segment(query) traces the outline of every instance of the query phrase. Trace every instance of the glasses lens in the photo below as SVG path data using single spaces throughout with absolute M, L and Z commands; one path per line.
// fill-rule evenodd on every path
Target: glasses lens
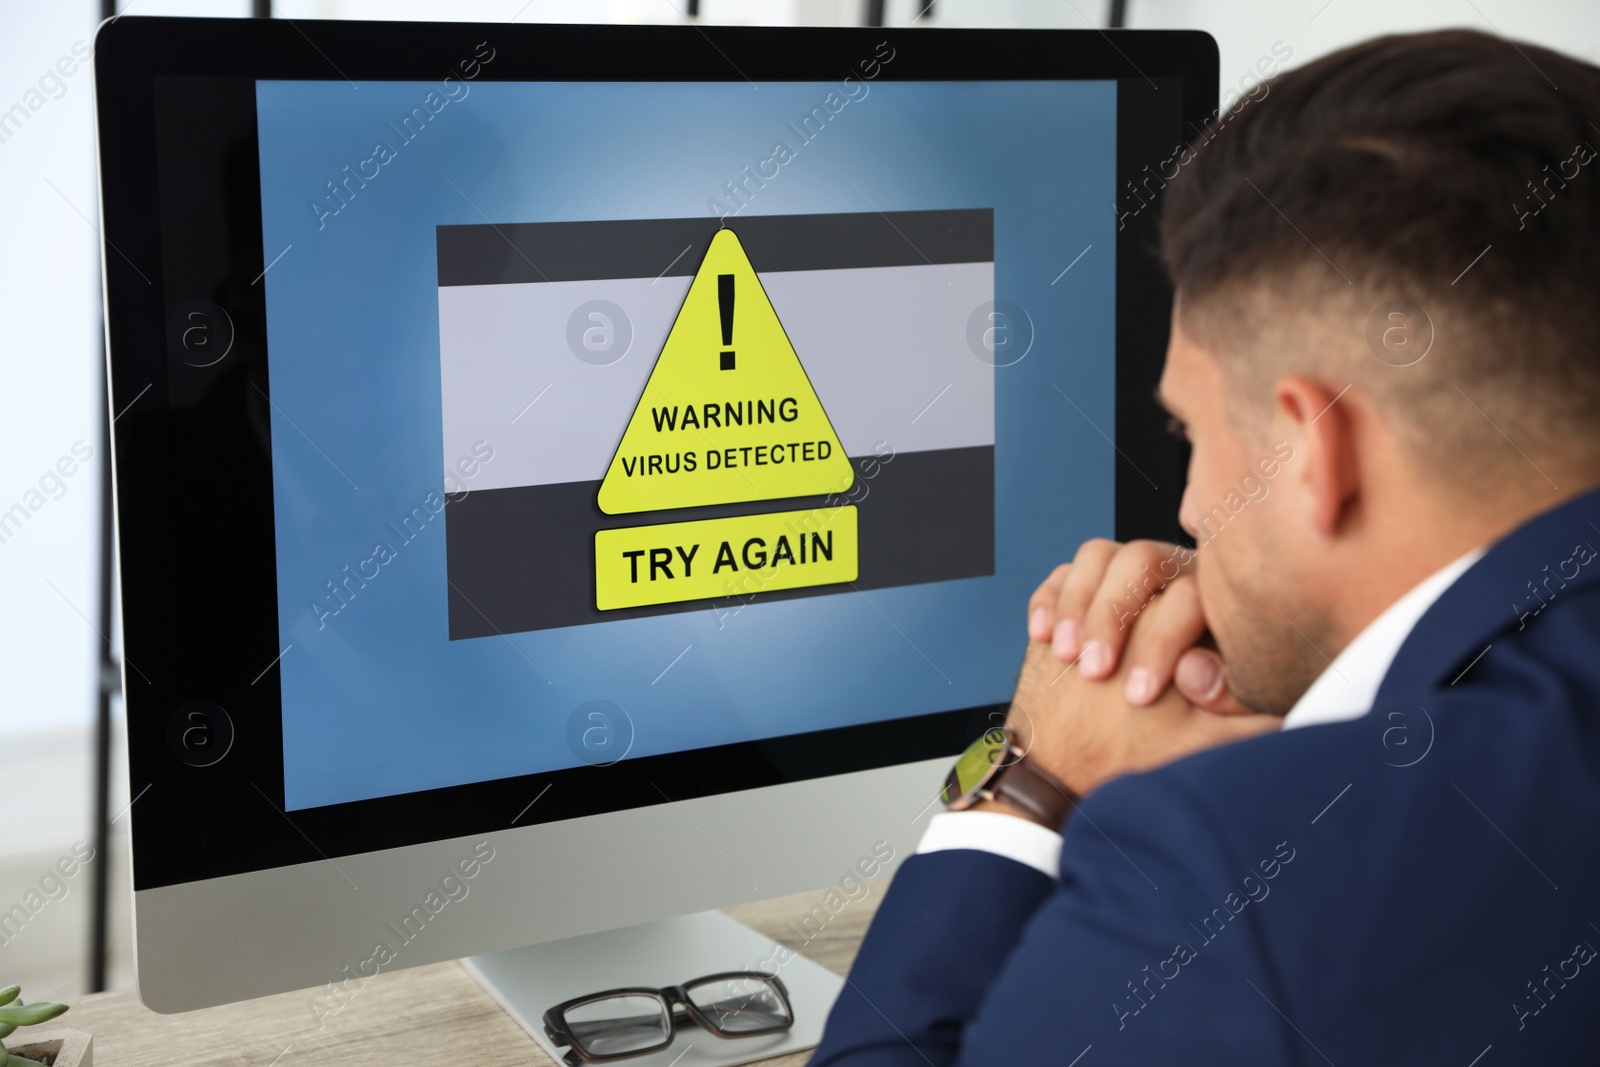
M 736 1036 L 786 1028 L 792 1024 L 792 1014 L 787 1000 L 772 982 L 761 976 L 752 974 L 715 979 L 688 987 L 685 992 L 690 1001 L 712 1027 L 725 1034 Z
M 586 1053 L 596 1056 L 613 1056 L 641 1052 L 666 1044 L 671 1036 L 671 1021 L 664 1001 L 657 997 L 645 994 L 622 994 L 598 999 L 567 1009 L 564 1014 L 564 1021 L 576 1044 Z

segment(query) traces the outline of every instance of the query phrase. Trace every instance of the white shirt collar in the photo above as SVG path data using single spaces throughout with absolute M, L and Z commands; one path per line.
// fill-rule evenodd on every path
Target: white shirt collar
M 1485 554 L 1481 548 L 1469 552 L 1422 581 L 1373 620 L 1336 657 L 1293 706 L 1284 719 L 1283 729 L 1357 719 L 1370 711 L 1382 681 L 1404 641 L 1423 615 L 1456 580 Z

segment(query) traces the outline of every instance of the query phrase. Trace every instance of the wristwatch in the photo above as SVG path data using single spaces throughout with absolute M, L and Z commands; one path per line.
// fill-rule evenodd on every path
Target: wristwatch
M 1059 830 L 1081 797 L 1044 770 L 1030 763 L 1014 732 L 1006 727 L 995 727 L 988 730 L 959 757 L 947 778 L 941 797 L 949 811 L 967 810 L 980 800 L 995 799 L 1005 803 L 1027 818 L 1052 830 Z

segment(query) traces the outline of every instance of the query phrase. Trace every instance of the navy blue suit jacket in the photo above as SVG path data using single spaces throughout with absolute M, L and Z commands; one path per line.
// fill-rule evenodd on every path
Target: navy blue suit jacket
M 813 1066 L 970 1065 L 1419 1065 L 1597 1064 L 1600 1060 L 1600 556 L 1600 494 L 1587 494 L 1537 518 L 1493 547 L 1419 620 L 1384 679 L 1372 712 L 1357 720 L 1286 731 L 1199 754 L 1153 772 L 1114 780 L 1087 799 L 1066 825 L 1059 881 L 1014 861 L 974 850 L 912 856 L 893 880 L 831 1017 Z

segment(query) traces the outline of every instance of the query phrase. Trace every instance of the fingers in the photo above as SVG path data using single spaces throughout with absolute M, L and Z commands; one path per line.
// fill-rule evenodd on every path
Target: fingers
M 1058 609 L 1058 635 L 1065 620 L 1077 620 L 1081 646 L 1075 649 L 1062 648 L 1059 643 L 1054 649 L 1058 657 L 1077 655 L 1080 673 L 1090 680 L 1104 679 L 1115 672 L 1134 623 L 1161 591 L 1181 575 L 1184 549 L 1156 541 L 1136 541 L 1120 547 L 1101 568 L 1095 590 L 1081 599 Z M 1171 652 L 1171 662 L 1159 664 L 1163 687 L 1182 648 Z M 1079 574 L 1070 575 L 1064 593 L 1072 590 Z M 1197 597 L 1193 602 L 1194 615 L 1199 614 Z M 1086 573 L 1080 583 L 1086 585 L 1089 577 Z M 1160 692 L 1159 688 L 1150 694 L 1151 699 Z M 1193 637 L 1204 631 L 1202 624 Z
M 1125 683 L 1125 698 L 1131 705 L 1144 706 L 1155 701 L 1168 687 L 1179 664 L 1207 631 L 1195 580 L 1190 576 L 1183 576 L 1168 584 L 1159 597 L 1153 597 L 1142 612 L 1125 654 L 1128 667 Z
M 1184 653 L 1175 668 L 1174 679 L 1177 688 L 1196 706 L 1210 707 L 1211 703 L 1227 692 L 1223 664 L 1219 655 L 1209 649 L 1195 648 Z
M 1238 704 L 1227 692 L 1224 684 L 1223 695 L 1213 699 L 1226 702 L 1240 711 L 1218 711 L 1192 704 L 1181 691 L 1172 690 L 1153 707 L 1130 712 L 1138 720 L 1145 720 L 1150 724 L 1145 728 L 1168 735 L 1169 759 L 1188 753 L 1254 737 L 1282 729 L 1282 717 L 1255 712 Z
M 1122 547 L 1115 542 L 1104 539 L 1086 541 L 1080 548 L 1061 586 L 1055 603 L 1051 642 L 1053 655 L 1061 662 L 1070 662 L 1079 655 L 1081 627 L 1085 613 L 1101 584 L 1107 569 Z
M 1197 647 L 1184 652 L 1177 662 L 1173 679 L 1174 685 L 1193 705 L 1217 714 L 1250 714 L 1254 711 L 1239 701 L 1228 687 L 1225 666 L 1219 653 L 1209 648 Z
M 1073 565 L 1065 563 L 1056 567 L 1030 598 L 1028 606 L 1028 633 L 1031 642 L 1049 642 L 1055 626 L 1055 607 L 1063 585 Z

